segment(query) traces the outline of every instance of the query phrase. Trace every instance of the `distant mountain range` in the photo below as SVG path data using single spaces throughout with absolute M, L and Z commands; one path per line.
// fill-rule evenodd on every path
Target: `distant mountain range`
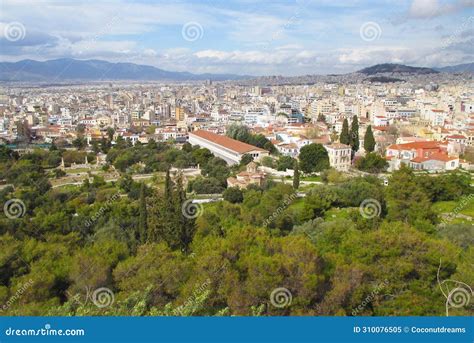
M 164 70 L 151 66 L 128 63 L 113 63 L 101 60 L 79 60 L 66 58 L 41 62 L 32 60 L 24 60 L 16 62 L 0 62 L 0 81 L 60 82 L 69 81 L 98 81 L 119 80 L 142 81 L 175 81 L 212 80 L 216 81 L 231 80 L 247 80 L 251 79 L 258 80 L 274 79 L 275 77 L 259 77 L 230 74 L 195 74 L 188 72 L 177 72 Z M 474 63 L 470 63 L 440 68 L 432 68 L 414 67 L 398 64 L 378 64 L 347 75 L 355 74 L 364 75 L 369 81 L 375 77 L 389 77 L 409 75 L 421 75 L 436 74 L 442 72 L 451 73 L 474 72 Z M 306 78 L 310 81 L 318 75 L 308 75 L 300 77 L 276 77 L 290 80 L 296 78 Z M 344 75 L 327 75 L 333 78 L 344 77 Z
M 251 76 L 244 76 L 232 74 L 195 74 L 187 72 L 176 72 L 163 70 L 152 66 L 133 64 L 135 63 L 115 63 L 99 60 L 79 60 L 67 58 L 51 60 L 42 62 L 31 60 L 24 60 L 16 62 L 0 62 L 0 81 L 40 81 L 48 82 L 70 80 L 82 81 L 121 80 L 150 81 L 160 80 L 181 81 L 204 80 L 210 79 L 215 81 L 226 80 L 238 80 L 251 78 Z
M 442 72 L 452 73 L 456 73 L 469 72 L 474 73 L 474 63 L 467 63 L 465 64 L 461 64 L 452 66 L 448 66 L 440 68 L 435 68 L 435 70 Z
M 469 63 L 463 64 L 438 68 L 413 67 L 399 64 L 380 64 L 365 68 L 357 72 L 367 75 L 373 75 L 387 73 L 412 74 L 424 75 L 425 74 L 433 74 L 441 72 L 449 73 L 453 73 L 474 72 L 474 63 Z
M 380 64 L 365 68 L 357 72 L 366 75 L 374 75 L 386 73 L 413 74 L 423 75 L 426 74 L 433 74 L 438 73 L 438 71 L 430 68 L 418 67 L 414 67 L 398 64 Z

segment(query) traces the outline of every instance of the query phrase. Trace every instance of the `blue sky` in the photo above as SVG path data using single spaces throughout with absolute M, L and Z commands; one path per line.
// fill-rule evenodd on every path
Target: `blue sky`
M 419 66 L 444 66 L 474 61 L 474 0 L 444 0 L 352 1 L 320 0 L 257 1 L 243 0 L 236 1 L 214 0 L 190 1 L 173 0 L 167 1 L 128 1 L 98 0 L 94 1 L 40 0 L 0 0 L 0 61 L 15 61 L 28 58 L 38 60 L 71 57 L 81 59 L 102 59 L 115 62 L 131 62 L 152 65 L 166 70 L 263 75 L 290 75 L 340 73 L 353 71 L 377 63 L 402 63 Z

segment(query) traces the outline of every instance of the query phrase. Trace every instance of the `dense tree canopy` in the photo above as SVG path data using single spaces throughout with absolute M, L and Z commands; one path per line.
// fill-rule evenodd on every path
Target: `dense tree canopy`
M 299 159 L 300 163 L 300 167 L 302 171 L 306 173 L 319 172 L 329 168 L 329 159 L 328 154 L 325 148 L 321 144 L 311 143 L 313 144 L 306 145 L 300 149 Z
M 45 170 L 57 152 L 62 153 L 59 148 L 44 155 L 35 153 L 18 156 L 5 149 L 0 149 L 1 176 L 13 184 L 0 190 L 0 203 L 15 199 L 23 201 L 26 210 L 17 218 L 1 214 L 0 223 L 0 315 L 7 315 L 369 315 L 444 315 L 446 302 L 437 280 L 459 280 L 469 285 L 474 284 L 472 224 L 460 217 L 448 222 L 439 209 L 450 205 L 453 213 L 464 213 L 470 209 L 473 191 L 469 173 L 457 172 L 440 175 L 418 175 L 405 167 L 388 177 L 388 186 L 375 176 L 343 178 L 326 184 L 300 185 L 298 195 L 290 182 L 269 182 L 262 186 L 253 185 L 245 189 L 227 188 L 223 200 L 202 204 L 191 200 L 185 190 L 185 178 L 179 173 L 164 171 L 161 178 L 140 181 L 125 173 L 117 181 L 107 182 L 96 174 L 81 185 L 51 188 Z M 147 147 L 115 146 L 109 150 L 111 164 L 130 148 L 154 164 L 157 153 L 165 166 L 173 165 L 174 158 L 186 156 L 205 167 L 205 177 L 193 179 L 191 190 L 200 182 L 212 180 L 213 186 L 225 188 L 221 183 L 224 164 L 202 148 L 185 146 L 179 152 L 157 143 L 153 155 Z M 291 294 L 291 302 L 283 307 L 272 306 L 271 293 L 282 286 Z M 108 306 L 96 306 L 95 290 L 107 288 L 113 296 Z M 451 315 L 473 315 L 471 306 L 450 309 Z M 368 199 L 374 207 L 375 212 L 364 212 L 362 208 Z M 227 173 L 235 172 L 227 167 Z
M 388 163 L 386 159 L 379 155 L 375 153 L 368 153 L 367 155 L 358 159 L 355 164 L 356 168 L 363 171 L 371 173 L 379 173 L 385 171 L 388 167 Z

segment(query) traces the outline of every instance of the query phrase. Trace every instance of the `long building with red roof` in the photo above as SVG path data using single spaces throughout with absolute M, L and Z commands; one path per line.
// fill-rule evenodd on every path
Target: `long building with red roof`
M 228 137 L 203 130 L 198 130 L 189 133 L 189 143 L 193 145 L 199 145 L 200 147 L 209 149 L 214 155 L 223 159 L 230 165 L 239 163 L 243 155 L 248 154 L 252 156 L 254 160 L 258 160 L 264 156 L 269 156 L 269 151 L 260 148 Z

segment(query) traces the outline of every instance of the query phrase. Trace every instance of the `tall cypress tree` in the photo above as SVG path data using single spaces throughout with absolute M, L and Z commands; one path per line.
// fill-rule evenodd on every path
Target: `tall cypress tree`
M 138 227 L 139 239 L 140 243 L 145 243 L 147 240 L 148 229 L 147 218 L 146 195 L 146 190 L 145 185 L 146 184 L 142 183 L 140 188 L 139 209 L 139 220 Z
M 357 152 L 359 149 L 360 144 L 359 141 L 359 127 L 358 120 L 357 116 L 353 116 L 353 119 L 351 124 L 350 139 L 350 144 L 352 148 L 353 153 Z
M 350 143 L 349 130 L 347 118 L 343 120 L 343 124 L 342 129 L 340 136 L 340 140 L 339 138 L 340 143 L 349 145 Z
M 299 161 L 295 160 L 294 165 L 294 170 L 293 183 L 293 187 L 296 191 L 299 187 L 300 181 L 299 166 L 298 162 Z
M 375 144 L 376 144 L 375 140 L 371 127 L 371 125 L 369 125 L 365 133 L 364 138 L 364 148 L 367 153 L 373 152 L 375 148 Z
M 174 239 L 175 243 L 175 247 L 187 251 L 189 246 L 192 241 L 195 229 L 195 219 L 185 215 L 186 209 L 183 209 L 183 204 L 188 204 L 188 206 L 192 206 L 192 204 L 186 202 L 186 193 L 183 186 L 182 174 L 179 174 L 176 184 L 176 191 L 173 197 L 174 201 L 176 220 L 175 224 L 178 229 Z
M 193 206 L 186 202 L 186 194 L 184 189 L 181 175 L 179 174 L 174 188 L 169 171 L 167 171 L 164 192 L 161 197 L 155 194 L 149 213 L 148 227 L 149 235 L 148 240 L 153 242 L 164 241 L 173 249 L 187 250 L 192 240 L 195 230 L 195 219 L 185 214 L 185 212 L 191 210 L 188 208 L 186 209 L 182 206 Z
M 166 172 L 165 185 L 165 190 L 164 197 L 169 201 L 171 201 L 172 187 L 173 187 L 170 174 L 170 170 L 168 168 Z
M 165 241 L 172 247 L 172 237 L 177 230 L 175 217 L 176 210 L 174 206 L 173 195 L 173 184 L 171 180 L 170 171 L 167 170 L 165 181 L 164 194 L 156 190 L 150 200 L 150 207 L 148 213 L 148 230 L 147 241 L 154 242 Z

